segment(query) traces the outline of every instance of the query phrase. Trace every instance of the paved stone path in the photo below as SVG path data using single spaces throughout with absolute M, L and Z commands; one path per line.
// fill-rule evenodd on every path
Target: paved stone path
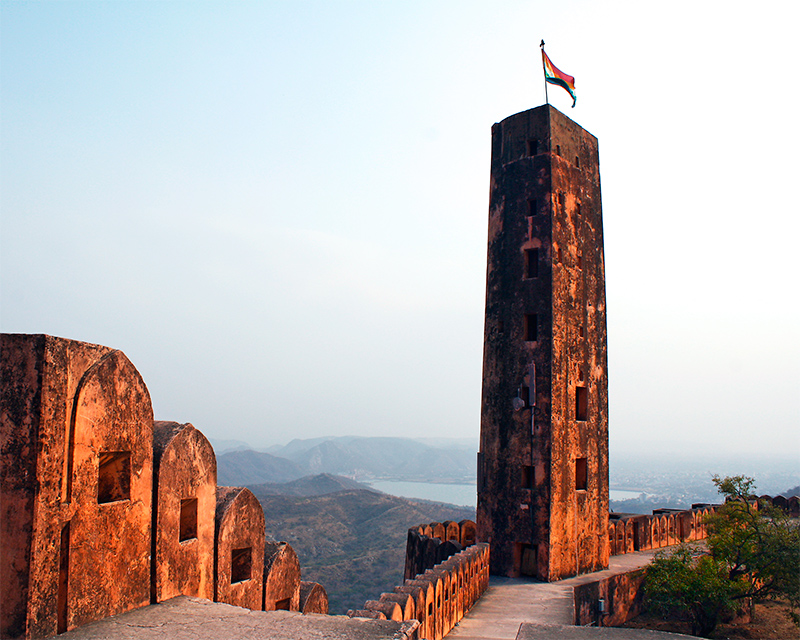
M 403 631 L 410 623 L 349 618 L 345 616 L 306 615 L 285 611 L 255 611 L 202 599 L 182 596 L 88 624 L 65 634 L 57 636 L 59 640 L 315 640 L 391 640 L 404 637 Z
M 447 636 L 447 640 L 514 640 L 524 623 L 526 632 L 537 629 L 536 635 L 521 635 L 520 638 L 573 638 L 580 628 L 572 626 L 575 615 L 574 610 L 573 589 L 575 585 L 596 581 L 617 574 L 635 570 L 648 564 L 657 551 L 652 550 L 611 557 L 608 570 L 551 583 L 536 582 L 529 579 L 514 579 L 492 576 L 488 588 L 481 598 L 461 621 Z M 603 634 L 597 635 L 598 628 L 585 630 L 591 635 L 579 637 L 618 638 L 635 639 L 636 635 L 631 635 L 627 629 L 604 630 Z M 651 634 L 657 632 L 647 632 L 638 636 L 644 638 L 658 638 L 681 637 L 674 634 Z M 623 632 L 617 636 L 612 635 L 614 631 Z M 568 629 L 551 625 L 562 625 Z
M 58 637 L 64 640 L 161 640 L 165 638 L 180 640 L 388 640 L 403 636 L 405 623 L 347 618 L 343 616 L 304 615 L 284 611 L 258 612 L 195 598 L 180 597 L 89 624 Z M 577 627 L 572 625 L 574 619 L 573 586 L 642 567 L 648 563 L 655 552 L 649 551 L 612 557 L 609 570 L 553 583 L 542 583 L 526 580 L 492 577 L 487 591 L 474 607 L 448 635 L 447 640 L 666 640 L 687 637 L 645 630 Z

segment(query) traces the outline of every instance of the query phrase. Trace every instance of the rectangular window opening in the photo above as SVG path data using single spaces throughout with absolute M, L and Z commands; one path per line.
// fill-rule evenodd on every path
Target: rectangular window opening
M 580 161 L 578 156 L 575 156 L 575 166 L 579 168 L 580 166 Z
M 525 257 L 525 278 L 538 278 L 539 274 L 539 251 L 538 247 L 533 249 L 526 249 L 524 253 Z
M 582 325 L 578 327 L 578 331 L 579 337 L 584 337 L 584 328 Z
M 534 139 L 527 140 L 527 152 L 528 156 L 535 156 L 538 151 L 538 140 Z
M 528 215 L 530 216 L 534 216 L 537 214 L 537 210 L 536 199 L 534 198 L 530 198 L 532 199 L 528 199 Z
M 585 491 L 588 487 L 588 480 L 587 457 L 575 459 L 575 488 L 579 491 Z
M 291 598 L 286 598 L 288 599 L 279 600 L 275 602 L 275 610 L 286 610 L 286 611 L 290 610 L 291 602 Z
M 576 401 L 575 410 L 575 419 L 578 421 L 586 421 L 588 414 L 588 389 L 584 386 L 576 386 L 575 403 Z
M 197 538 L 197 498 L 181 499 L 180 510 L 179 541 L 182 542 Z
M 577 263 L 578 269 L 582 269 L 583 268 L 583 264 L 582 255 L 578 254 L 577 259 Z
M 503 333 L 505 332 L 505 325 L 503 320 L 498 320 L 498 332 L 502 334 Z
M 534 485 L 534 470 L 533 466 L 529 465 L 523 465 L 521 469 L 521 487 L 524 489 L 532 489 Z
M 130 452 L 101 452 L 99 456 L 98 483 L 98 490 L 97 499 L 98 503 L 108 503 L 126 500 L 130 500 L 130 481 L 131 477 L 130 464 Z
M 231 584 L 247 581 L 251 578 L 252 572 L 252 547 L 246 547 L 248 548 L 233 549 L 231 560 Z
M 559 156 L 561 156 L 561 149 L 560 145 L 556 145 L 556 154 Z
M 524 328 L 525 340 L 529 342 L 537 341 L 538 337 L 538 319 L 537 314 L 526 314 L 525 317 Z
M 523 385 L 521 386 L 520 395 L 521 398 L 524 402 L 524 408 L 531 408 L 530 395 L 530 390 L 529 386 Z

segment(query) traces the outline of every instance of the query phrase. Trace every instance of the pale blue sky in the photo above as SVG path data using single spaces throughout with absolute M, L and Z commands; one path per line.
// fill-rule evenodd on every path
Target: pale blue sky
M 553 62 L 576 79 L 577 107 L 555 87 L 550 102 L 599 137 L 606 243 L 612 450 L 710 448 L 790 455 L 798 450 L 800 353 L 797 248 L 800 224 L 794 191 L 798 174 L 796 2 L 451 2 L 5 2 L 0 6 L 1 328 L 5 332 L 47 333 L 121 348 L 139 368 L 151 392 L 157 418 L 189 421 L 213 438 L 242 438 L 256 445 L 324 435 L 478 436 L 491 124 L 544 101 L 538 43 L 543 37 Z

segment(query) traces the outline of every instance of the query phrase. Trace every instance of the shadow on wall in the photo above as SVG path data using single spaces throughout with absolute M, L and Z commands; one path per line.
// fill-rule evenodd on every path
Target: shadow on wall
M 200 597 L 257 610 L 285 609 L 327 614 L 327 596 L 320 584 L 301 583 L 298 557 L 287 543 L 265 542 L 263 509 L 249 489 L 217 486 L 216 454 L 206 438 L 190 424 L 154 421 L 149 393 L 138 371 L 120 350 L 44 335 L 1 334 L 0 339 L 0 476 L 3 499 L 0 520 L 0 638 L 40 638 L 55 635 L 86 623 L 180 595 Z

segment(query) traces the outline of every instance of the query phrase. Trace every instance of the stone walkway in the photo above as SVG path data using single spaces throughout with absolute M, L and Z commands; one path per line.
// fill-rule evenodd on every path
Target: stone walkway
M 515 579 L 492 576 L 487 590 L 470 611 L 447 636 L 447 640 L 513 640 L 517 638 L 527 640 L 550 638 L 566 639 L 579 638 L 623 639 L 634 640 L 641 638 L 679 638 L 685 636 L 646 631 L 630 634 L 641 630 L 584 628 L 572 626 L 575 618 L 573 592 L 574 585 L 597 581 L 609 576 L 634 570 L 647 565 L 655 554 L 656 550 L 611 556 L 609 569 L 603 571 L 551 583 L 536 582 L 529 579 Z
M 405 637 L 404 631 L 411 623 L 349 618 L 345 616 L 307 615 L 285 611 L 255 611 L 202 599 L 180 596 L 158 604 L 149 606 L 91 623 L 56 637 L 60 640 L 313 640 L 392 640 Z
M 284 611 L 258 612 L 195 598 L 179 597 L 168 601 L 88 624 L 58 637 L 64 640 L 159 640 L 166 638 L 181 640 L 301 640 L 388 640 L 404 637 L 408 623 L 347 618 L 343 616 L 304 615 Z M 687 637 L 645 630 L 572 626 L 574 618 L 573 587 L 578 584 L 595 581 L 614 574 L 630 571 L 646 565 L 656 552 L 648 551 L 612 557 L 609 570 L 552 583 L 543 583 L 527 580 L 492 577 L 488 589 L 472 609 L 447 636 L 447 640 L 665 640 Z

